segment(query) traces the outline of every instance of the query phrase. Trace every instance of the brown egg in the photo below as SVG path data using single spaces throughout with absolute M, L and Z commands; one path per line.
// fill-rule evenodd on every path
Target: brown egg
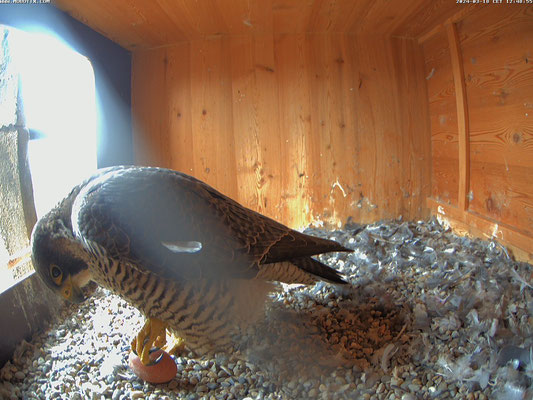
M 129 364 L 134 373 L 141 379 L 146 382 L 153 383 L 164 383 L 168 382 L 174 378 L 177 372 L 177 367 L 174 361 L 166 351 L 158 350 L 150 354 L 150 359 L 153 361 L 158 360 L 156 364 L 147 366 L 143 365 L 139 357 L 134 353 L 130 351 L 129 360 Z

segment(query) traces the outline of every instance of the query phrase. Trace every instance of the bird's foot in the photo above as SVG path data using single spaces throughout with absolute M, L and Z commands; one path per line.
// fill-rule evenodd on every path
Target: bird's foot
M 131 346 L 132 350 L 137 354 L 144 365 L 148 365 L 151 363 L 150 356 L 150 351 L 153 347 L 162 348 L 166 342 L 166 328 L 167 324 L 160 320 L 155 318 L 147 318 L 143 327 L 132 341 Z
M 176 355 L 182 352 L 185 347 L 185 340 L 180 337 L 170 334 L 169 339 L 166 344 L 163 348 L 164 351 L 171 355 Z

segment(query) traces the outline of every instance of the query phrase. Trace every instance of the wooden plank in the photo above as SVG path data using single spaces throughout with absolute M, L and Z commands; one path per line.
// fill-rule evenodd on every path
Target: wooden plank
M 364 222 L 375 220 L 380 214 L 382 206 L 379 202 L 384 198 L 383 184 L 385 183 L 385 175 L 382 169 L 381 157 L 390 152 L 384 142 L 384 127 L 380 118 L 380 112 L 382 104 L 376 103 L 376 95 L 380 94 L 376 84 L 379 80 L 377 69 L 382 65 L 379 60 L 374 60 L 375 52 L 380 50 L 373 48 L 378 45 L 362 39 L 356 39 L 352 51 L 358 52 L 358 66 L 357 74 L 358 78 L 356 102 L 357 115 L 356 126 L 358 138 L 358 152 L 356 156 L 356 167 L 359 172 L 359 179 L 357 183 L 359 191 L 359 197 L 356 206 L 360 211 L 358 220 Z M 385 144 L 380 153 L 379 143 Z M 386 74 L 381 74 L 384 80 Z
M 511 104 L 507 104 L 499 106 L 472 106 L 470 114 L 473 128 L 470 136 L 471 158 L 471 164 L 489 161 L 504 166 L 506 171 L 510 171 L 514 167 L 533 168 L 533 128 L 529 121 L 527 101 L 519 103 L 514 95 L 517 92 L 513 90 L 511 95 L 507 98 Z M 533 114 L 533 105 L 531 109 Z
M 460 4 L 447 0 L 322 0 L 313 1 L 289 0 L 205 0 L 192 2 L 188 0 L 159 0 L 155 2 L 143 0 L 118 0 L 111 2 L 103 0 L 54 0 L 54 4 L 74 17 L 125 47 L 132 50 L 166 46 L 189 40 L 205 39 L 214 35 L 234 36 L 244 34 L 271 33 L 279 34 L 292 33 L 353 33 L 384 36 L 421 37 L 424 41 L 436 31 L 430 28 L 442 29 L 444 20 L 455 22 L 471 10 L 479 7 Z
M 308 159 L 309 169 L 303 178 L 309 182 L 310 206 L 312 210 L 322 210 L 321 214 L 314 217 L 318 220 L 325 220 L 330 223 L 335 220 L 334 209 L 335 199 L 330 191 L 331 186 L 335 179 L 335 173 L 334 160 L 336 155 L 332 147 L 332 130 L 338 117 L 332 114 L 339 108 L 337 92 L 333 93 L 330 87 L 331 81 L 331 73 L 328 62 L 329 56 L 330 36 L 307 34 L 305 38 L 305 61 L 307 72 L 307 83 L 309 90 L 310 108 L 308 117 L 309 122 Z
M 392 34 L 397 37 L 403 37 L 419 39 L 424 38 L 418 42 L 422 43 L 435 33 L 444 29 L 444 23 L 456 22 L 459 14 L 474 8 L 470 5 L 464 4 L 458 4 L 457 2 L 446 0 L 434 0 L 429 2 L 425 1 L 421 2 L 416 10 L 412 13 L 396 28 Z
M 533 17 L 533 4 L 518 4 L 506 6 L 476 8 L 476 12 L 468 15 L 467 18 L 463 18 L 460 27 L 461 46 L 467 47 L 475 43 L 479 44 L 483 43 L 487 47 L 491 44 L 500 44 L 509 34 L 520 43 L 530 43 L 529 36 L 523 36 L 523 33 L 528 31 L 531 27 L 531 21 Z M 510 46 L 515 45 L 514 41 L 504 43 Z M 512 29 L 514 24 L 516 24 L 517 31 Z
M 401 187 L 402 213 L 424 217 L 428 215 L 425 199 L 431 195 L 431 129 L 429 117 L 429 102 L 427 96 L 427 92 L 425 76 L 425 65 L 421 46 L 414 39 L 392 38 L 396 75 L 396 80 L 398 88 L 398 99 L 397 110 L 401 127 L 402 136 L 401 165 Z
M 347 32 L 352 33 L 356 32 L 354 28 L 373 3 L 373 0 L 346 1 L 329 0 L 315 1 L 313 5 L 312 11 L 309 17 L 306 32 L 311 33 L 342 33 Z M 297 4 L 302 5 L 301 1 Z
M 468 116 L 468 109 L 464 77 L 463 62 L 456 25 L 451 23 L 447 28 L 447 32 L 450 51 L 455 90 L 457 110 L 458 136 L 459 166 L 458 207 L 463 210 L 468 210 L 468 201 L 470 173 L 469 135 Z
M 463 52 L 467 95 L 470 118 L 471 184 L 473 199 L 470 206 L 471 210 L 510 226 L 519 231 L 533 234 L 533 186 L 530 181 L 533 174 L 533 81 L 533 71 L 529 57 L 533 50 L 533 5 L 498 9 L 482 9 L 464 19 L 459 30 Z
M 198 38 L 221 34 L 229 31 L 223 17 L 222 8 L 216 1 L 197 1 L 193 2 L 186 0 L 159 0 L 155 3 L 161 3 L 165 4 L 165 12 L 171 13 L 173 21 L 178 24 L 182 24 L 185 22 L 193 29 L 184 31 L 190 41 Z M 165 44 L 173 43 L 167 41 Z M 237 4 L 238 0 L 234 3 Z
M 281 148 L 280 155 L 281 161 L 281 198 L 285 204 L 282 210 L 282 220 L 294 227 L 304 227 L 310 222 L 310 205 L 309 180 L 305 177 L 313 175 L 309 168 L 308 142 L 310 127 L 310 109 L 307 70 L 305 64 L 305 35 L 276 35 L 274 45 L 277 76 L 278 76 L 279 111 L 281 138 Z
M 455 91 L 450 54 L 447 37 L 443 31 L 434 36 L 422 45 L 425 63 L 425 70 L 424 74 L 428 95 L 431 132 L 431 153 L 432 157 L 431 174 L 431 196 L 447 203 L 457 205 L 458 193 L 459 169 L 457 118 Z
M 477 5 L 469 4 L 471 5 L 465 4 L 458 5 L 446 0 L 442 0 L 450 7 L 450 3 L 454 8 L 448 8 L 448 10 L 454 10 L 453 14 L 449 16 L 449 12 L 447 11 L 442 14 L 441 9 L 437 9 L 436 13 L 436 18 L 442 22 L 436 24 L 434 23 L 425 24 L 425 33 L 420 32 L 413 35 L 418 38 L 418 42 L 422 44 L 434 36 L 446 30 L 450 24 L 455 24 L 459 22 L 475 10 L 477 9 Z M 415 22 L 420 16 L 416 15 L 413 19 Z M 437 2 L 431 3 L 436 6 Z
M 231 38 L 233 110 L 234 133 L 236 148 L 238 198 L 244 205 L 273 218 L 281 219 L 281 185 L 280 154 L 281 137 L 277 115 L 278 105 L 278 91 L 274 59 L 273 38 L 270 34 Z
M 73 1 L 69 0 L 54 0 L 55 5 L 82 22 L 124 47 L 130 49 L 146 49 L 186 40 L 190 35 L 186 30 L 188 26 L 177 26 L 175 21 L 170 18 L 166 10 L 159 6 L 159 2 L 135 1 L 128 0 L 116 1 L 80 0 Z M 181 10 L 175 6 L 176 12 Z
M 304 2 L 300 0 L 273 0 L 272 8 L 273 22 L 273 32 L 277 34 L 298 33 L 325 33 L 329 32 L 342 33 L 353 33 L 357 31 L 360 22 L 370 10 L 374 0 L 343 1 L 335 0 L 325 0 Z
M 163 60 L 165 67 L 166 82 L 165 85 L 166 111 L 168 124 L 166 128 L 168 131 L 168 163 L 171 168 L 194 176 L 197 172 L 194 168 L 194 155 L 192 122 L 191 95 L 191 45 L 188 41 L 180 44 L 166 48 L 166 59 Z
M 428 2 L 425 0 L 373 0 L 370 7 L 362 17 L 354 21 L 353 27 L 351 32 L 367 35 L 377 35 L 387 37 L 393 34 L 409 17 L 423 6 L 427 6 Z
M 164 60 L 166 56 L 166 49 L 157 49 L 136 52 L 133 54 L 132 85 L 133 143 L 136 163 L 143 165 L 164 166 L 169 166 L 167 118 L 167 105 L 165 95 L 165 81 L 166 77 Z
M 421 65 L 416 66 L 416 46 L 404 44 L 398 50 L 389 39 L 329 33 L 320 35 L 248 35 L 197 40 L 148 51 L 135 51 L 134 56 L 134 116 L 142 125 L 135 143 L 139 162 L 146 161 L 191 173 L 244 204 L 294 227 L 303 227 L 314 221 L 322 221 L 330 226 L 340 226 L 350 215 L 362 222 L 394 217 L 419 218 L 423 200 L 420 194 L 428 184 L 428 169 L 418 155 L 423 150 L 422 139 L 425 122 L 423 106 L 416 108 L 422 87 L 415 76 L 424 74 Z M 144 158 L 143 150 L 153 148 L 158 151 Z M 401 59 L 401 66 L 396 59 L 397 53 Z
M 235 145 L 233 133 L 233 126 L 230 49 L 228 39 L 222 38 L 213 39 L 191 42 L 191 109 L 194 156 L 194 171 L 197 178 L 208 183 L 230 197 L 237 198 L 238 194 L 236 178 Z
M 306 38 L 306 62 L 308 70 L 308 81 L 311 107 L 309 116 L 310 120 L 310 135 L 309 152 L 313 175 L 308 178 L 312 183 L 310 190 L 312 207 L 318 209 L 322 208 L 323 212 L 319 218 L 332 221 L 336 218 L 334 209 L 335 201 L 334 193 L 330 191 L 336 175 L 335 161 L 336 154 L 332 144 L 333 130 L 337 130 L 334 126 L 338 119 L 337 112 L 340 106 L 337 96 L 332 97 L 333 92 L 331 88 L 332 80 L 329 59 L 330 36 L 308 34 Z
M 457 190 L 459 185 L 458 182 L 458 159 L 443 156 L 432 160 L 432 190 L 431 194 L 434 199 L 441 201 L 447 204 L 456 205 L 456 201 L 458 193 Z
M 272 8 L 273 22 L 273 32 L 276 34 L 301 33 L 306 32 L 310 17 L 313 12 L 314 2 L 303 2 L 296 0 L 273 0 Z
M 277 76 L 273 35 L 267 34 L 254 37 L 253 49 L 256 96 L 254 102 L 260 135 L 258 144 L 262 159 L 262 170 L 256 168 L 257 175 L 264 178 L 264 182 L 258 177 L 258 187 L 263 184 L 263 190 L 258 202 L 259 210 L 264 209 L 265 214 L 277 219 L 281 217 L 280 210 L 282 206 L 281 191 L 281 176 L 284 172 L 281 168 L 280 152 L 282 145 L 282 136 L 280 127 L 278 78 Z
M 472 164 L 472 176 L 476 178 L 472 183 L 473 199 L 471 209 L 476 212 L 514 227 L 528 234 L 533 234 L 533 186 L 531 182 L 531 168 L 516 166 L 507 167 L 497 162 L 483 161 Z
M 225 31 L 232 35 L 255 34 L 272 33 L 273 22 L 273 4 L 273 0 L 215 0 L 218 11 L 225 23 Z
M 369 205 L 373 205 L 365 195 L 364 191 L 370 184 L 370 178 L 364 171 L 365 164 L 363 158 L 368 157 L 369 162 L 373 161 L 372 154 L 363 154 L 363 148 L 368 141 L 364 139 L 365 131 L 361 129 L 363 125 L 363 103 L 361 97 L 361 91 L 363 84 L 361 70 L 361 54 L 357 39 L 354 35 L 344 34 L 342 42 L 342 52 L 346 67 L 346 72 L 343 77 L 344 81 L 344 101 L 346 106 L 345 117 L 346 125 L 353 128 L 346 130 L 345 135 L 349 137 L 352 147 L 346 156 L 347 164 L 338 167 L 346 168 L 349 173 L 349 179 L 344 182 L 344 190 L 350 193 L 350 200 L 346 205 L 345 219 L 350 215 L 356 222 L 371 218 L 367 216 L 368 211 L 373 211 Z
M 357 131 L 357 119 L 359 115 L 356 98 L 359 81 L 358 74 L 352 73 L 358 66 L 358 58 L 353 52 L 353 46 L 356 42 L 353 35 L 345 34 L 329 35 L 329 43 L 327 55 L 327 90 L 336 95 L 329 95 L 329 105 L 333 108 L 330 112 L 330 123 L 332 128 L 331 143 L 333 157 L 331 167 L 334 180 L 330 181 L 329 192 L 329 197 L 332 210 L 338 217 L 338 222 L 344 223 L 348 216 L 354 216 L 355 205 L 359 199 L 359 191 L 355 183 L 358 176 L 358 172 L 355 167 L 355 163 L 360 145 L 359 135 Z M 336 97 L 335 102 L 332 97 Z
M 358 86 L 358 129 L 360 149 L 359 154 L 362 183 L 360 190 L 362 194 L 361 202 L 365 212 L 363 218 L 373 220 L 383 218 L 393 218 L 401 213 L 401 170 L 400 172 L 402 134 L 396 111 L 397 100 L 397 94 L 392 55 L 392 48 L 389 40 L 381 38 L 357 37 L 355 51 L 359 52 L 359 72 L 360 82 Z
M 344 40 L 354 40 L 339 34 L 329 35 L 307 34 L 306 39 L 306 61 L 309 71 L 308 75 L 311 104 L 311 111 L 310 115 L 311 127 L 309 146 L 310 162 L 314 174 L 308 178 L 312 180 L 311 193 L 311 201 L 313 210 L 322 210 L 322 214 L 315 217 L 330 222 L 332 226 L 341 224 L 349 213 L 350 204 L 358 199 L 358 194 L 353 185 L 354 169 L 351 165 L 356 149 L 355 118 L 348 118 L 354 111 L 355 102 L 353 96 L 355 82 L 351 74 L 351 59 L 345 58 L 347 49 Z M 352 96 L 349 95 L 351 87 Z
M 239 201 L 246 206 L 261 212 L 265 211 L 264 185 L 265 181 L 263 166 L 263 160 L 261 148 L 262 134 L 257 115 L 257 96 L 255 84 L 254 51 L 254 44 L 251 36 L 244 36 L 231 39 L 230 44 L 231 57 L 232 101 L 234 136 L 236 145 L 235 150 L 237 176 L 236 177 Z
M 436 201 L 432 199 L 428 199 L 427 201 L 433 215 L 437 216 L 440 221 L 451 226 L 455 233 L 462 235 L 470 235 L 487 240 L 495 240 L 508 248 L 517 260 L 533 263 L 533 236 L 516 230 L 514 227 L 500 223 L 501 222 L 473 212 L 461 210 L 455 207 L 442 203 Z

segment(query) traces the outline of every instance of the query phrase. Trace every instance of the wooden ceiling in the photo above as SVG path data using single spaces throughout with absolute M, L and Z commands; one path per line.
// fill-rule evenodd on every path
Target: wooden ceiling
M 420 37 L 429 31 L 435 26 L 468 6 L 456 4 L 456 0 L 112 0 L 55 0 L 54 5 L 129 50 L 152 48 L 217 35 L 236 35 L 262 33 L 315 33 L 334 32 Z

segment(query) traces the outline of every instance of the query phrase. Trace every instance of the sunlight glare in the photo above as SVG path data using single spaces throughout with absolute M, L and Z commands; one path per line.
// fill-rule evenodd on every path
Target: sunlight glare
M 20 73 L 21 89 L 26 125 L 30 129 L 38 131 L 44 135 L 43 139 L 31 140 L 29 146 L 29 157 L 37 215 L 41 216 L 49 210 L 70 191 L 70 189 L 97 169 L 97 151 L 96 147 L 97 129 L 96 99 L 94 73 L 90 61 L 50 34 L 18 31 L 14 31 L 14 42 L 12 56 Z

